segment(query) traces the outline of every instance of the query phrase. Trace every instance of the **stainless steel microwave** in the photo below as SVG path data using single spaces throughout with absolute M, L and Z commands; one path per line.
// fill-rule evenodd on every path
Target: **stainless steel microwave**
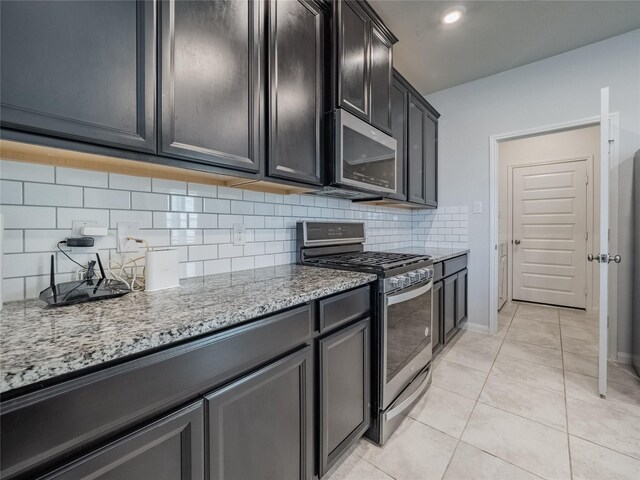
M 335 115 L 335 170 L 334 183 L 340 186 L 383 195 L 396 193 L 398 181 L 396 177 L 397 143 L 395 139 L 365 122 L 359 118 L 342 109 L 337 109 Z

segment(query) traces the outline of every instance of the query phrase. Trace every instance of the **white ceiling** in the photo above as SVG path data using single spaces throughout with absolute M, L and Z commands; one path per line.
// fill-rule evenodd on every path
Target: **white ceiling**
M 394 66 L 424 95 L 530 63 L 599 41 L 640 27 L 640 1 L 532 1 L 526 0 L 494 1 L 476 0 L 459 2 L 414 0 L 370 0 L 371 4 L 400 41 L 394 46 Z M 462 6 L 467 10 L 462 20 L 454 25 L 443 25 L 440 20 L 445 10 L 457 5 Z

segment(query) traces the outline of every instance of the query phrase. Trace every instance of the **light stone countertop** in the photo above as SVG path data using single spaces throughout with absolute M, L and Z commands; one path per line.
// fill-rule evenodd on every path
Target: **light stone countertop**
M 6 303 L 0 314 L 0 392 L 5 392 L 103 363 L 214 331 L 372 282 L 376 279 L 376 275 L 296 265 L 284 265 L 239 272 L 200 277 L 182 280 L 179 288 L 154 292 L 134 292 L 119 298 L 63 307 L 44 309 L 44 303 L 38 299 Z

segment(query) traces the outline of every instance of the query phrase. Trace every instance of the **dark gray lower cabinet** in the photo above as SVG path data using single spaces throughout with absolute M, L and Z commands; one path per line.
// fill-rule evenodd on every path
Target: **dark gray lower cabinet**
M 459 326 L 462 322 L 466 320 L 467 316 L 467 276 L 468 270 L 466 269 L 456 274 L 456 326 Z
M 359 322 L 319 340 L 319 379 L 321 396 L 319 400 L 320 424 L 320 441 L 319 447 L 320 455 L 319 476 L 324 475 L 327 471 L 358 437 L 359 439 L 369 426 L 370 418 L 370 368 L 369 317 Z
M 435 354 L 443 345 L 442 330 L 442 323 L 444 311 L 442 307 L 443 303 L 443 281 L 439 281 L 433 284 L 432 321 L 432 349 Z
M 456 295 L 456 285 L 457 275 L 453 275 L 445 278 L 443 281 L 443 303 L 442 303 L 444 311 L 443 318 L 443 330 L 442 334 L 444 339 L 445 344 L 455 333 L 457 324 L 456 319 L 456 304 L 457 300 Z
M 3 127 L 40 133 L 93 143 L 149 152 L 156 151 L 155 120 L 156 76 L 156 3 L 151 1 L 15 1 L 1 0 L 0 5 L 1 120 Z
M 312 477 L 312 363 L 311 346 L 302 350 L 244 377 L 217 391 L 205 396 L 209 437 L 209 479 L 274 479 L 307 479 Z
M 195 480 L 204 478 L 204 430 L 203 401 L 200 400 L 94 452 L 44 477 L 48 479 L 70 480 L 94 478 L 120 480 Z

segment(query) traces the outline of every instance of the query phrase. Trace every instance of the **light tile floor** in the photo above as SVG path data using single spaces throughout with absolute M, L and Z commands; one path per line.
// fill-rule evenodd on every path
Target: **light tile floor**
M 500 312 L 498 336 L 490 336 L 471 331 L 463 331 L 435 359 L 432 385 L 383 449 L 365 440 L 361 441 L 341 464 L 326 476 L 331 480 L 395 480 L 534 479 L 640 480 L 640 382 L 631 366 L 610 362 L 607 399 L 600 399 L 597 390 L 597 319 L 580 311 L 529 304 L 507 303 Z

